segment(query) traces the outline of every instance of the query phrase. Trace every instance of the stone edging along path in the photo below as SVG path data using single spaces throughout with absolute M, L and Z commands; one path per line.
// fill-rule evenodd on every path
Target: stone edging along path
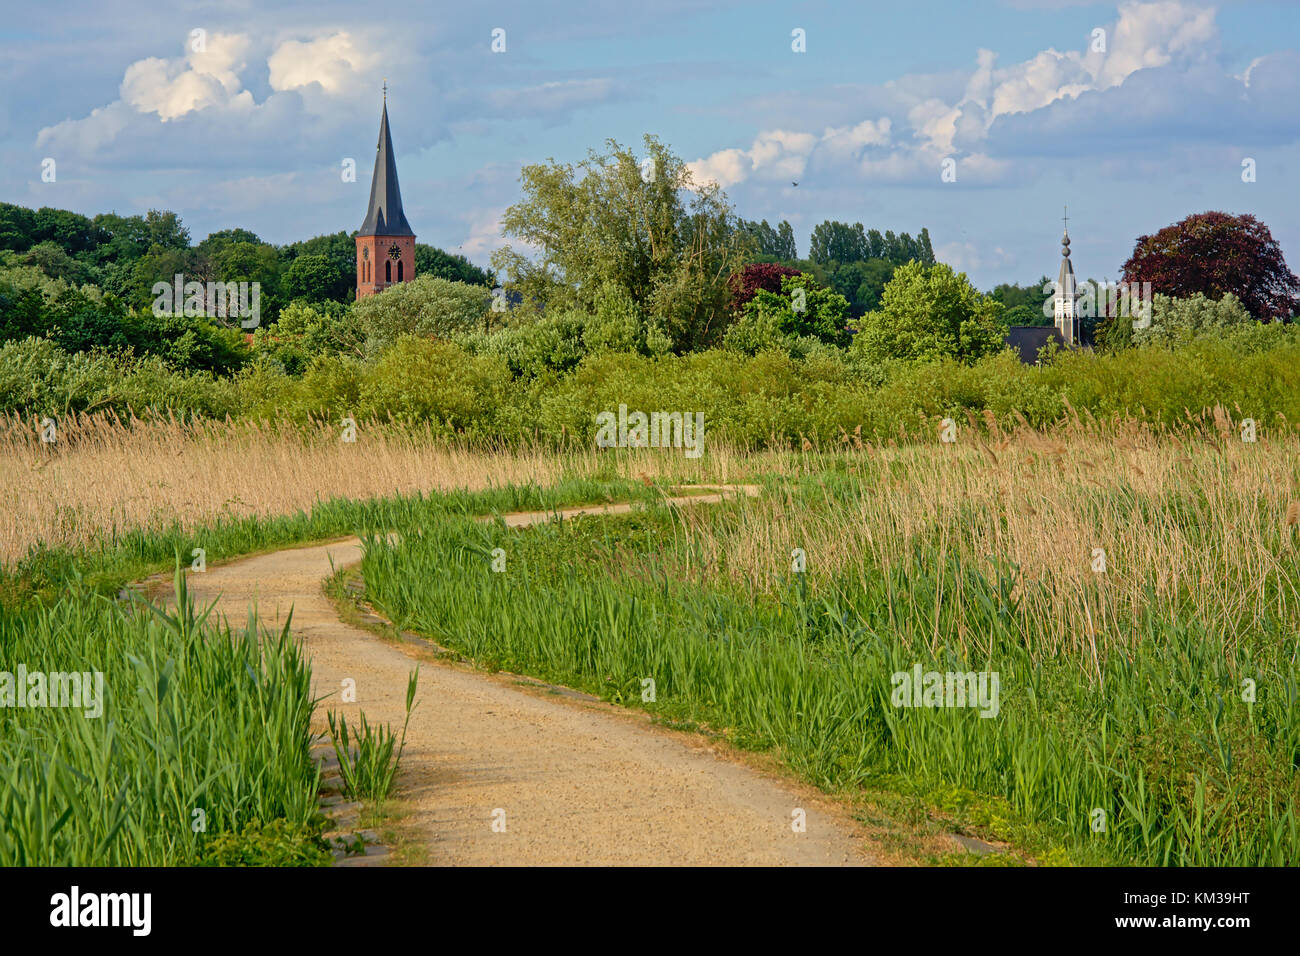
M 402 726 L 408 674 L 420 660 L 420 682 L 395 796 L 402 800 L 404 837 L 427 846 L 427 863 L 444 865 L 873 865 L 865 834 L 840 806 L 797 780 L 755 769 L 707 738 L 654 726 L 647 715 L 505 674 L 489 674 L 447 659 L 435 660 L 342 621 L 321 583 L 336 570 L 361 561 L 361 541 L 352 539 L 253 556 L 189 575 L 188 586 L 195 599 L 238 622 L 254 604 L 264 627 L 279 627 L 292 609 L 292 630 L 311 655 L 315 696 L 324 698 L 317 716 L 334 709 L 353 722 L 363 710 L 370 721 Z M 627 513 L 634 505 L 617 504 L 503 515 L 506 525 L 520 527 L 561 517 Z M 665 499 L 675 506 L 717 503 L 730 494 L 757 495 L 755 486 L 703 486 L 714 493 Z M 356 703 L 340 703 L 342 681 L 355 680 Z M 342 805 L 334 812 L 339 825 L 347 824 L 356 806 Z M 806 831 L 794 832 L 795 810 L 804 812 Z

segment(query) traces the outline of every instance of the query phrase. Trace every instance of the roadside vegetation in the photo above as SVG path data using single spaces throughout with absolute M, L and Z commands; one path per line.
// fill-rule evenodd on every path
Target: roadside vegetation
M 279 633 L 259 633 L 254 622 L 239 629 L 214 621 L 186 595 L 183 575 L 177 574 L 176 610 L 120 605 L 74 584 L 51 604 L 21 609 L 0 606 L 0 643 L 4 671 L 43 675 L 42 706 L 31 706 L 35 686 L 25 681 L 15 689 L 29 701 L 21 710 L 11 701 L 0 714 L 0 866 L 164 866 L 230 862 L 234 858 L 265 855 L 273 845 L 280 865 L 313 865 L 328 860 L 317 819 L 318 772 L 308 753 L 312 710 L 310 665 L 287 627 Z M 55 673 L 77 673 L 83 699 L 55 707 Z
M 1267 445 L 1158 434 L 1136 425 L 1122 430 L 1077 429 L 1046 437 L 1022 429 L 993 444 L 792 456 L 760 498 L 707 509 L 655 509 L 635 517 L 589 517 L 515 531 L 450 514 L 399 538 L 370 538 L 363 566 L 368 598 L 392 618 L 485 665 L 568 684 L 647 711 L 677 726 L 703 726 L 743 747 L 771 751 L 802 777 L 832 790 L 888 790 L 951 806 L 974 834 L 1027 847 L 1040 861 L 1145 865 L 1292 865 L 1299 859 L 1300 733 L 1294 635 L 1300 627 L 1299 472 L 1294 438 Z M 901 709 L 891 704 L 892 676 L 924 671 L 999 673 L 1001 709 L 990 719 L 975 708 Z M 494 547 L 508 555 L 504 574 L 491 569 Z M 796 547 L 806 555 L 806 571 L 792 568 Z M 1096 571 L 1096 548 L 1106 551 L 1105 572 Z

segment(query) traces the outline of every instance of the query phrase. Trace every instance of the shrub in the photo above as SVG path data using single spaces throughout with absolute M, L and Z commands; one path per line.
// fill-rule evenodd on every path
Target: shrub
M 890 359 L 927 360 L 948 357 L 970 360 L 1002 350 L 1006 332 L 1001 303 L 979 294 L 964 275 L 941 263 L 927 268 L 916 261 L 899 267 L 883 293 L 881 309 L 863 315 L 852 345 L 868 358 L 879 362 Z
M 508 404 L 511 376 L 508 364 L 494 356 L 472 356 L 456 344 L 404 337 L 369 367 L 361 381 L 360 413 L 364 416 L 388 420 L 400 419 L 432 422 L 448 433 L 462 432 L 471 437 L 489 437 L 494 435 L 498 409 Z
M 257 353 L 278 362 L 291 374 L 301 374 L 316 358 L 338 354 L 361 355 L 366 334 L 351 307 L 333 302 L 324 302 L 314 305 L 298 300 L 285 307 L 275 324 L 259 328 L 254 334 L 254 347 Z
M 745 306 L 740 329 L 730 328 L 724 342 L 730 342 L 730 347 L 749 352 L 770 346 L 789 348 L 790 338 L 811 337 L 842 348 L 850 343 L 846 325 L 850 303 L 842 296 L 819 285 L 812 277 L 804 274 L 782 276 L 780 294 L 759 288 Z
M 1154 295 L 1150 325 L 1144 328 L 1134 325 L 1131 339 L 1134 345 L 1157 345 L 1173 347 L 1203 335 L 1221 335 L 1229 330 L 1254 324 L 1250 315 L 1237 297 L 1229 292 L 1217 301 L 1199 293 L 1187 298 L 1174 298 L 1161 294 Z
M 482 326 L 491 304 L 491 292 L 487 288 L 431 276 L 418 276 L 413 280 L 396 284 L 379 293 L 360 300 L 353 306 L 357 321 L 366 338 L 365 351 L 370 355 L 376 355 L 404 335 L 450 337 Z

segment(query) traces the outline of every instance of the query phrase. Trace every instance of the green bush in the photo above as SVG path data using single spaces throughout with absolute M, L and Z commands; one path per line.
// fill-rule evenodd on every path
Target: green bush
M 375 356 L 403 335 L 451 337 L 483 326 L 491 304 L 491 292 L 487 288 L 422 274 L 411 281 L 399 283 L 381 292 L 357 301 L 353 308 L 358 322 L 366 337 L 366 353 Z
M 274 324 L 260 327 L 254 334 L 254 347 L 257 353 L 278 362 L 291 374 L 300 374 L 317 358 L 341 354 L 361 355 L 366 334 L 351 306 L 325 301 L 313 305 L 298 299 L 281 310 L 278 320 Z
M 1173 347 L 1201 336 L 1222 336 L 1225 332 L 1254 323 L 1250 315 L 1237 297 L 1229 293 L 1216 301 L 1198 293 L 1188 298 L 1173 298 L 1159 293 L 1153 297 L 1151 323 L 1145 327 L 1133 326 L 1132 341 L 1134 345 L 1157 345 Z
M 899 267 L 884 291 L 880 309 L 862 316 L 853 347 L 872 360 L 931 360 L 946 357 L 975 359 L 1002 350 L 1007 327 L 1002 315 L 1002 304 L 976 291 L 965 276 L 942 263 L 928 268 L 914 261 Z
M 140 359 L 97 351 L 69 353 L 47 339 L 30 338 L 0 345 L 0 413 L 61 416 L 77 413 L 113 411 L 119 414 L 179 413 L 218 417 L 239 413 L 239 400 L 235 381 L 217 378 L 207 372 L 186 373 L 175 370 L 157 356 Z
M 849 302 L 844 296 L 823 287 L 809 274 L 785 275 L 781 281 L 781 294 L 760 288 L 744 306 L 741 320 L 727 330 L 724 339 L 725 347 L 752 354 L 770 347 L 790 349 L 794 340 L 809 337 L 841 348 L 850 344 L 846 323 L 849 313 Z
M 473 356 L 455 344 L 404 337 L 369 367 L 361 380 L 358 412 L 363 416 L 386 420 L 405 420 L 431 422 L 447 433 L 463 433 L 472 437 L 491 437 L 496 434 L 497 410 L 507 404 L 512 377 L 507 364 L 494 356 Z

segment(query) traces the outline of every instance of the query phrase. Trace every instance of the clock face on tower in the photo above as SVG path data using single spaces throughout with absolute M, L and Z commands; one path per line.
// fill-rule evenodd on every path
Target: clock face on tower
M 395 244 L 389 248 L 388 253 L 389 258 L 393 260 L 397 260 L 401 258 L 401 249 L 399 245 Z

